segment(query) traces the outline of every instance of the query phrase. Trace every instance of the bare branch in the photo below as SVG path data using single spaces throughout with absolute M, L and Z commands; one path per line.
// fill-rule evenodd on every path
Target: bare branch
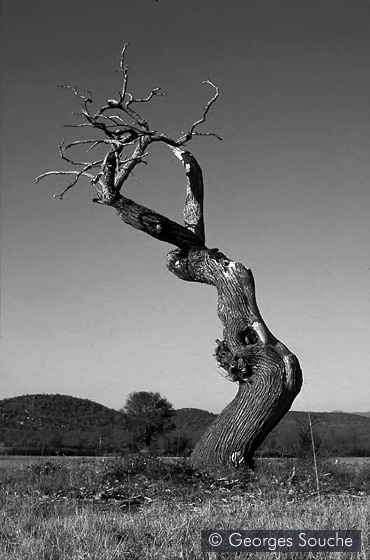
M 116 131 L 112 131 L 116 137 L 117 136 L 130 132 L 136 132 L 138 136 L 149 135 L 154 136 L 157 132 L 140 128 L 132 124 L 127 124 L 123 119 L 118 116 L 114 115 L 113 117 L 109 117 L 105 115 L 101 115 L 100 118 L 111 119 L 111 120 L 116 119 L 120 119 L 121 123 L 112 122 L 116 123 L 112 125 L 106 125 L 107 128 L 120 127 Z
M 102 139 L 96 140 L 98 139 L 93 139 L 91 140 L 83 140 L 75 141 L 67 145 L 63 146 L 63 151 L 67 151 L 66 150 L 78 145 L 88 144 L 92 144 L 86 151 L 86 153 L 90 152 L 93 149 L 98 145 L 101 144 L 109 144 L 112 142 L 109 140 Z M 67 158 L 63 155 L 62 154 L 63 160 Z M 62 144 L 58 146 L 61 150 Z M 67 159 L 67 161 L 71 162 L 71 160 Z
M 207 113 L 213 104 L 217 99 L 220 96 L 218 87 L 213 84 L 209 79 L 206 80 L 201 83 L 211 85 L 215 90 L 215 94 L 213 97 L 207 104 L 202 117 L 197 121 L 195 122 L 190 130 L 191 133 L 193 133 L 196 127 L 200 124 L 204 122 L 205 122 Z
M 149 127 L 147 121 L 139 115 L 136 111 L 132 109 L 131 105 L 135 103 L 145 103 L 149 102 L 155 96 L 163 96 L 166 94 L 163 92 L 161 92 L 161 88 L 154 88 L 146 98 L 137 99 L 132 96 L 132 94 L 127 94 L 129 98 L 124 107 L 124 110 L 133 118 L 135 122 L 141 126 L 146 130 L 149 130 Z
M 56 87 L 58 87 L 71 90 L 78 98 L 82 100 L 83 104 L 83 113 L 87 112 L 86 113 L 90 115 L 88 110 L 87 105 L 93 102 L 92 93 L 88 90 L 84 90 L 84 92 L 88 95 L 83 95 L 79 92 L 77 87 L 69 85 L 60 84 Z
M 121 90 L 118 100 L 114 99 L 108 99 L 106 104 L 99 109 L 92 118 L 97 124 L 97 118 L 104 118 L 112 120 L 113 122 L 116 117 L 103 115 L 108 109 L 116 109 L 121 110 L 133 119 L 135 124 L 140 126 L 145 130 L 140 130 L 141 135 L 150 129 L 149 128 L 147 121 L 143 118 L 134 110 L 129 106 L 134 103 L 141 103 L 150 101 L 155 95 L 164 95 L 164 93 L 160 91 L 160 88 L 154 88 L 146 98 L 141 99 L 137 99 L 127 92 L 128 76 L 128 67 L 124 63 L 125 54 L 128 44 L 125 44 L 121 52 L 120 61 L 119 72 L 123 73 L 123 82 Z M 84 110 L 83 112 L 84 116 L 91 122 L 91 115 L 86 115 Z M 120 118 L 118 119 L 127 126 L 131 126 L 126 123 Z M 77 95 L 76 88 L 71 88 Z M 126 101 L 126 95 L 128 98 Z
M 124 65 L 124 59 L 126 50 L 128 46 L 128 43 L 125 43 L 121 51 L 120 62 L 120 71 L 125 72 L 128 66 Z
M 103 160 L 99 160 L 95 162 L 85 162 L 75 161 L 69 158 L 65 155 L 66 150 L 72 147 L 78 143 L 84 141 L 80 141 L 74 142 L 66 146 L 64 146 L 64 140 L 58 147 L 62 159 L 73 165 L 81 165 L 85 166 L 85 170 L 86 170 L 90 167 L 91 168 L 101 164 Z M 101 140 L 103 141 L 101 142 L 107 143 L 108 141 Z
M 211 85 L 215 89 L 215 93 L 213 97 L 209 100 L 204 110 L 201 118 L 194 122 L 192 126 L 189 131 L 179 138 L 177 141 L 179 145 L 183 144 L 190 140 L 194 135 L 201 135 L 197 132 L 195 132 L 195 128 L 201 124 L 205 122 L 207 114 L 214 103 L 220 95 L 219 88 L 212 83 L 209 79 L 206 80 L 201 83 Z M 215 136 L 219 138 L 216 134 L 211 133 L 207 135 Z
M 218 134 L 211 132 L 207 133 L 197 132 L 193 132 L 193 136 L 211 136 L 216 138 L 221 141 L 222 141 L 222 136 L 221 138 Z
M 103 115 L 103 114 L 99 116 L 99 118 L 107 120 L 112 122 L 114 124 L 112 125 L 107 125 L 109 128 L 109 126 L 113 126 L 118 127 L 116 126 L 121 126 L 121 124 L 115 120 L 116 117 L 108 115 Z
M 84 127 L 88 127 L 95 126 L 91 123 L 80 123 L 78 124 L 64 124 L 63 127 L 68 128 L 75 128 Z
M 148 122 L 135 111 L 130 107 L 130 104 L 134 102 L 134 97 L 130 94 L 126 94 L 129 96 L 129 100 L 126 103 L 123 109 L 134 121 L 134 123 L 138 124 L 139 125 L 146 130 L 149 130 Z
M 92 94 L 89 90 L 83 90 L 85 91 L 87 95 L 82 95 L 78 90 L 77 86 L 72 86 L 68 84 L 58 84 L 57 87 L 58 87 L 71 90 L 76 96 L 85 102 L 90 103 L 93 101 Z
M 137 142 L 134 150 L 130 159 L 125 162 L 121 166 L 116 175 L 115 183 L 115 187 L 117 194 L 123 186 L 123 184 L 128 178 L 134 169 L 136 165 L 142 162 L 142 160 L 146 153 L 146 148 L 148 147 L 152 140 L 149 136 L 144 136 L 139 138 Z
M 148 103 L 156 96 L 166 95 L 160 88 L 153 88 L 146 97 L 137 98 L 127 91 L 128 79 L 128 68 L 124 61 L 128 44 L 125 44 L 121 50 L 119 66 L 119 70 L 123 75 L 123 83 L 118 99 L 110 99 L 94 113 L 90 112 L 90 105 L 93 101 L 92 93 L 87 90 L 80 91 L 76 86 L 64 85 L 59 86 L 69 90 L 82 101 L 79 116 L 86 120 L 77 124 L 69 124 L 64 126 L 78 128 L 87 126 L 99 130 L 106 137 L 102 139 L 97 138 L 77 140 L 66 145 L 63 141 L 59 147 L 60 156 L 70 164 L 82 167 L 81 171 L 73 172 L 74 180 L 59 196 L 63 196 L 86 172 L 93 168 L 100 167 L 99 173 L 93 177 L 93 185 L 99 181 L 102 187 L 100 203 L 110 204 L 116 199 L 124 183 L 133 172 L 136 165 L 142 163 L 147 155 L 147 147 L 154 142 L 163 142 L 173 149 L 178 148 L 177 155 L 185 166 L 188 183 L 184 214 L 185 226 L 204 241 L 203 206 L 203 186 L 201 172 L 197 172 L 197 162 L 189 152 L 181 151 L 181 147 L 194 136 L 219 136 L 211 132 L 198 132 L 197 127 L 205 122 L 209 110 L 219 95 L 219 89 L 209 80 L 202 82 L 214 88 L 215 93 L 206 105 L 200 118 L 194 122 L 189 131 L 176 140 L 150 129 L 147 121 L 132 107 L 136 104 Z M 100 145 L 107 145 L 107 152 L 104 158 L 94 162 L 76 161 L 65 152 L 79 146 L 87 146 L 86 153 Z M 132 153 L 121 154 L 128 146 L 133 146 Z
M 102 182 L 95 176 L 82 170 L 80 171 L 52 171 L 44 173 L 37 177 L 36 176 L 35 182 L 37 183 L 46 177 L 54 175 L 76 175 L 75 179 L 69 184 L 67 186 L 62 192 L 58 194 L 54 194 L 52 197 L 62 199 L 65 193 L 75 185 L 78 181 L 81 176 L 87 177 L 91 180 L 91 184 L 95 185 L 98 181 L 103 188 L 104 186 Z
M 140 156 L 128 158 L 124 158 L 124 159 L 119 161 L 120 164 L 125 164 L 130 162 L 135 161 L 138 163 L 139 163 L 147 164 L 148 162 L 142 160 L 149 155 L 147 151 Z
M 111 141 L 103 139 L 99 140 L 95 139 L 86 139 L 84 140 L 80 140 L 72 142 L 64 146 L 64 149 L 68 149 L 74 146 L 78 145 L 87 144 L 104 143 L 108 143 Z
M 102 142 L 99 141 L 97 141 L 89 147 L 86 151 L 86 153 L 90 152 L 91 151 L 98 145 Z
M 124 100 L 126 94 L 128 79 L 128 66 L 124 64 L 125 53 L 129 43 L 125 43 L 123 47 L 121 52 L 120 61 L 120 69 L 119 71 L 123 73 L 123 82 L 121 91 L 120 96 L 120 100 Z
M 130 105 L 133 103 L 144 103 L 148 102 L 155 96 L 166 96 L 166 93 L 162 91 L 160 87 L 156 87 L 158 88 L 154 88 L 146 98 L 142 98 L 140 99 L 134 98 L 130 93 L 130 99 L 128 103 L 125 106 Z
M 170 146 L 170 148 L 183 165 L 186 171 L 187 181 L 186 196 L 183 214 L 185 227 L 194 233 L 200 239 L 202 243 L 205 243 L 204 212 L 203 206 L 204 200 L 204 191 L 202 171 L 195 157 L 187 150 L 183 148 Z
M 84 166 L 88 165 L 89 162 L 85 162 L 77 161 L 71 159 L 66 156 L 65 153 L 66 149 L 64 145 L 64 141 L 63 140 L 59 146 L 58 145 L 59 153 L 62 159 L 73 165 L 80 165 Z

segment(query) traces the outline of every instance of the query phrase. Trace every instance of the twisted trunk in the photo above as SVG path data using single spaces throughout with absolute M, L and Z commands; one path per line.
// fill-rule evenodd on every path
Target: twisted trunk
M 203 182 L 201 169 L 192 154 L 183 148 L 169 146 L 185 167 L 187 179 L 187 187 L 183 226 L 118 194 L 106 201 L 98 201 L 114 207 L 124 222 L 160 240 L 178 247 L 167 255 L 167 268 L 182 280 L 209 284 L 215 287 L 218 293 L 218 315 L 223 325 L 223 341 L 217 341 L 216 358 L 220 366 L 224 368 L 230 380 L 239 384 L 239 389 L 234 399 L 223 411 L 205 433 L 194 449 L 190 461 L 194 467 L 203 469 L 222 464 L 227 465 L 244 462 L 253 467 L 253 455 L 262 442 L 290 408 L 302 385 L 302 374 L 298 360 L 294 354 L 270 332 L 261 316 L 256 302 L 254 278 L 250 269 L 229 259 L 217 249 L 206 248 L 203 218 Z
M 222 322 L 224 329 L 222 342 L 217 341 L 216 357 L 231 379 L 239 384 L 239 389 L 233 401 L 228 405 L 204 434 L 191 455 L 191 462 L 197 469 L 219 464 L 236 464 L 244 461 L 252 467 L 254 453 L 270 432 L 290 408 L 302 385 L 302 376 L 300 366 L 296 356 L 269 331 L 261 316 L 256 302 L 254 278 L 251 271 L 244 266 L 228 259 L 216 249 L 204 249 L 191 249 L 184 257 L 178 249 L 169 254 L 168 266 L 171 271 L 184 280 L 203 282 L 215 286 L 218 292 L 218 315 Z

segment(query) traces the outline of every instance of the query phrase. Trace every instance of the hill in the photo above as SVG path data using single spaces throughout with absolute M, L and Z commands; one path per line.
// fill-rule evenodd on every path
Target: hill
M 124 414 L 95 402 L 70 396 L 56 394 L 52 395 L 38 394 L 20 396 L 0 401 L 0 441 L 9 452 L 29 453 L 102 454 L 126 448 L 135 449 L 137 443 L 128 428 Z M 311 413 L 310 418 L 307 412 L 290 411 L 270 434 L 258 452 L 262 455 L 304 455 L 311 452 L 312 444 L 311 440 L 310 419 L 317 451 L 327 454 L 338 455 L 370 455 L 370 416 L 339 412 Z M 166 434 L 156 441 L 157 452 L 172 455 L 188 454 L 209 425 L 213 422 L 217 415 L 200 409 L 192 408 L 184 408 L 176 410 Z
M 209 425 L 216 419 L 217 415 L 201 409 L 191 408 L 184 408 L 176 410 L 173 420 L 177 431 L 185 434 L 190 432 L 193 438 L 197 441 Z
M 129 439 L 125 417 L 122 413 L 92 401 L 59 394 L 36 394 L 16 397 L 0 401 L 0 441 L 8 452 L 25 454 L 53 454 L 58 451 L 67 454 L 90 454 L 110 452 L 118 448 Z
M 109 425 L 125 425 L 125 418 L 122 413 L 92 401 L 65 395 L 55 394 L 37 394 L 33 395 L 26 395 L 0 400 L 0 428 L 6 428 L 39 429 L 43 427 L 65 429 L 78 429 L 83 430 L 93 427 L 103 427 Z
M 350 414 L 358 415 L 368 417 L 370 417 L 370 411 L 368 412 L 351 412 Z M 343 413 L 343 411 L 341 410 L 336 410 L 331 412 L 339 413 Z
M 310 425 L 311 421 L 316 450 L 322 454 L 341 455 L 370 455 L 370 418 L 360 415 L 340 412 L 310 413 L 298 411 L 290 411 L 275 428 L 259 450 L 260 455 L 280 456 L 285 455 L 306 455 L 311 452 L 312 446 Z M 180 451 L 185 447 L 192 448 L 206 429 L 218 415 L 203 410 L 187 408 L 177 410 L 173 421 L 176 427 L 170 438 L 178 436 L 180 443 Z
M 192 408 L 183 408 L 175 411 L 175 413 L 172 419 L 173 429 L 168 436 L 167 450 L 169 454 L 178 456 L 180 454 L 185 454 L 194 448 L 196 443 L 209 425 L 214 421 L 217 415 L 200 409 Z
M 275 428 L 264 443 L 261 450 L 261 454 L 286 455 L 306 455 L 312 447 L 310 424 L 311 423 L 316 449 L 324 454 L 361 456 L 370 454 L 370 418 L 361 415 L 338 412 L 311 413 L 295 411 L 290 411 Z

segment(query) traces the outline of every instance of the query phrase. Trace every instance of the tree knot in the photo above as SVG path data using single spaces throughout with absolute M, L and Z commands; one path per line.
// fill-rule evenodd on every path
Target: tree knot
M 216 342 L 217 344 L 214 355 L 216 359 L 218 366 L 224 369 L 228 373 L 224 376 L 232 382 L 245 382 L 246 378 L 250 377 L 253 372 L 251 365 L 245 356 L 240 356 L 236 354 L 233 354 L 225 341 L 221 341 L 217 339 Z

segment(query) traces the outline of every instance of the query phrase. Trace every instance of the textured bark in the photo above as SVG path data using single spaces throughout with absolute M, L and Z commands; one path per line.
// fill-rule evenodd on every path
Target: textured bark
M 161 241 L 166 242 L 181 248 L 204 246 L 200 238 L 190 230 L 152 210 L 141 205 L 119 194 L 109 205 L 117 209 L 120 217 L 125 223 Z
M 185 167 L 187 179 L 187 186 L 183 226 L 119 194 L 103 202 L 117 209 L 119 215 L 124 222 L 162 241 L 170 243 L 178 247 L 167 255 L 167 268 L 182 280 L 209 284 L 215 287 L 218 293 L 218 315 L 223 325 L 223 341 L 218 341 L 215 355 L 219 363 L 225 370 L 229 379 L 240 385 L 235 397 L 208 429 L 193 451 L 190 461 L 197 468 L 209 468 L 213 466 L 245 463 L 253 467 L 253 455 L 267 436 L 290 408 L 302 385 L 302 374 L 298 360 L 294 354 L 270 332 L 261 316 L 256 302 L 254 277 L 250 269 L 229 259 L 217 249 L 209 249 L 204 245 L 203 198 L 203 182 L 201 170 L 193 155 L 184 148 L 169 146 Z
M 239 389 L 236 396 L 204 434 L 191 455 L 191 463 L 198 468 L 207 468 L 215 465 L 245 462 L 252 467 L 254 453 L 270 432 L 290 408 L 302 385 L 302 376 L 299 363 L 295 355 L 283 344 L 273 336 L 262 319 L 256 302 L 254 278 L 249 268 L 228 259 L 216 249 L 191 249 L 185 256 L 177 249 L 168 255 L 168 268 L 183 280 L 202 282 L 215 286 L 218 292 L 218 314 L 224 326 L 224 341 L 217 346 L 216 357 L 221 352 L 220 362 L 229 373 L 230 378 L 239 383 Z

